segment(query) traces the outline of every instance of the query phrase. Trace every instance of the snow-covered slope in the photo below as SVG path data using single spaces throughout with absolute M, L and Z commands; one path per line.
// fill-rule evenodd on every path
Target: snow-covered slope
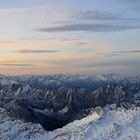
M 80 120 L 77 120 L 69 124 L 64 127 L 50 132 L 46 132 L 42 129 L 40 125 L 29 123 L 24 123 L 21 121 L 11 119 L 3 109 L 0 109 L 0 139 L 3 140 L 139 140 L 140 138 L 140 108 L 127 110 L 123 109 L 124 108 L 115 109 L 111 106 L 106 106 L 103 110 L 99 107 L 95 108 L 88 116 Z
M 127 110 L 121 109 L 121 108 L 115 111 L 116 110 L 110 110 L 107 108 L 105 108 L 104 112 L 101 118 L 97 121 L 92 123 L 87 130 L 87 131 L 84 137 L 84 140 L 139 140 L 140 138 L 140 110 L 139 108 L 132 110 Z
M 24 122 L 20 120 L 16 120 L 12 118 L 9 117 L 7 113 L 4 109 L 0 108 L 0 140 L 31 140 L 40 139 L 38 138 L 45 134 L 45 132 L 39 124 L 28 123 L 24 123 Z

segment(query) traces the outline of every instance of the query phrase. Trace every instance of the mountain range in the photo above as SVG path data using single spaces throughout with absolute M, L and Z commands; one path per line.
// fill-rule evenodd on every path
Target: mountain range
M 68 125 L 78 120 L 82 120 L 88 117 L 94 109 L 100 106 L 101 110 L 107 106 L 110 105 L 110 106 L 115 104 L 117 109 L 119 108 L 127 110 L 136 110 L 136 108 L 140 106 L 140 77 L 128 77 L 112 73 L 114 74 L 90 75 L 72 75 L 68 74 L 64 75 L 53 75 L 31 76 L 30 75 L 24 76 L 8 76 L 0 75 L 0 104 L 2 112 L 6 112 L 10 118 L 14 118 L 16 120 L 22 121 L 27 124 L 30 123 L 34 123 L 30 126 L 40 126 L 36 129 L 41 129 L 42 133 L 46 133 L 44 130 L 54 132 L 64 128 Z M 0 133 L 3 133 L 1 129 L 2 126 L 0 124 Z M 37 125 L 40 124 L 41 126 Z

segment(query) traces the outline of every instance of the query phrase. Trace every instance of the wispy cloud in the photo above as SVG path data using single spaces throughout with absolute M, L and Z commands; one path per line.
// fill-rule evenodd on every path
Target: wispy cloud
M 119 13 L 104 11 L 99 11 L 95 10 L 95 11 L 88 10 L 86 11 L 79 11 L 75 13 L 72 14 L 72 18 L 76 19 L 80 19 L 81 21 L 81 19 L 90 20 L 118 20 L 123 18 L 121 18 L 122 14 L 123 13 Z
M 89 11 L 81 11 L 75 12 L 68 18 L 70 19 L 57 26 L 49 27 L 44 27 L 36 29 L 35 29 L 36 31 L 45 32 L 55 32 L 78 31 L 98 32 L 105 32 L 120 31 L 140 28 L 140 18 L 132 17 L 126 17 L 124 16 L 124 12 L 117 12 L 99 11 L 93 11 L 87 10 Z
M 93 54 L 98 55 L 103 55 L 105 57 L 113 57 L 123 55 L 131 54 L 135 54 L 140 53 L 140 50 L 121 50 L 119 51 L 114 51 L 106 53 L 94 53 L 93 51 Z
M 3 64 L 0 64 L 0 66 L 13 67 L 34 67 L 36 65 L 28 64 L 18 64 L 14 63 L 10 64 L 12 63 L 8 64 L 9 63 L 5 64 L 7 63 Z
M 79 65 L 79 67 L 99 67 L 112 66 L 110 67 L 115 66 L 131 66 L 129 67 L 135 66 L 139 66 L 140 65 L 140 61 L 138 60 L 129 60 L 125 61 L 111 61 L 97 62 L 99 63 L 94 62 L 90 62 L 83 64 Z
M 27 49 L 23 49 L 21 50 L 17 50 L 17 52 L 22 53 L 28 54 L 31 53 L 58 53 L 60 51 L 58 50 L 33 50 Z
M 113 53 L 119 54 L 123 54 L 136 53 L 140 53 L 140 50 L 128 50 L 124 51 L 114 51 Z
M 83 42 L 79 42 L 76 44 L 81 45 L 83 45 L 84 46 L 88 44 L 89 43 Z
M 125 50 L 115 51 L 111 51 L 107 50 L 106 52 L 98 52 L 97 50 L 93 51 L 90 49 L 81 49 L 79 50 L 78 51 L 78 52 L 85 53 L 98 56 L 99 57 L 114 57 L 126 55 L 137 54 L 139 54 L 140 52 L 140 50 Z
M 140 28 L 140 26 L 138 23 L 137 25 L 133 24 L 129 25 L 128 23 L 128 25 L 122 24 L 111 24 L 105 23 L 107 24 L 99 23 L 77 23 L 75 24 L 71 24 L 63 25 L 55 27 L 45 28 L 41 28 L 37 29 L 37 31 L 46 32 L 60 32 L 75 31 L 81 31 L 96 32 L 109 32 L 118 31 L 122 31 L 130 29 L 136 29 Z
M 8 40 L 10 41 L 1 41 L 0 44 L 11 44 L 16 42 L 12 41 Z
M 119 61 L 115 60 L 111 61 L 113 60 L 103 60 L 98 62 L 90 60 L 78 61 L 75 60 L 74 62 L 70 61 L 69 60 L 69 64 L 67 60 L 57 61 L 57 60 L 49 62 L 52 64 L 54 64 L 55 67 L 73 67 L 78 68 L 82 67 L 80 68 L 85 67 L 85 68 L 96 67 L 105 67 L 120 66 L 131 66 L 129 67 L 136 66 L 140 66 L 140 61 L 138 60 L 125 60 Z
M 121 12 L 117 12 L 103 11 L 101 11 L 97 10 L 99 11 L 94 10 L 96 11 L 90 10 L 86 10 L 88 11 L 79 11 L 75 13 L 73 13 L 71 17 L 77 20 L 77 19 L 81 20 L 96 21 L 103 21 L 110 22 L 112 21 L 117 22 L 121 22 L 125 23 L 134 22 L 134 23 L 139 21 L 140 23 L 140 18 L 138 17 L 136 18 L 128 16 L 130 17 L 126 17 L 126 12 L 125 10 Z

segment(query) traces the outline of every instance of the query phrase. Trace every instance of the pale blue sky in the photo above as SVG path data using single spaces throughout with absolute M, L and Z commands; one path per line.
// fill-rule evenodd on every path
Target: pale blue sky
M 140 63 L 140 43 L 139 39 L 140 33 L 140 0 L 105 0 L 107 1 L 99 0 L 19 0 L 0 0 L 0 54 L 1 58 L 0 63 L 0 73 L 5 74 L 41 74 L 64 73 L 106 73 L 115 72 L 124 74 L 139 75 Z

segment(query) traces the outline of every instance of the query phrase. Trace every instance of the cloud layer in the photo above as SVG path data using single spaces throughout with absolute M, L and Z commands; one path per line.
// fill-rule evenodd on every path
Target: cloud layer
M 25 49 L 21 49 L 23 50 L 19 50 L 16 52 L 28 54 L 31 53 L 58 53 L 60 51 L 56 50 L 35 50 L 27 49 L 29 50 Z
M 11 63 L 13 64 L 9 63 L 11 64 L 6 63 L 4 64 L 0 64 L 0 66 L 13 67 L 34 67 L 36 65 L 28 64 L 21 64 Z
M 136 29 L 140 28 L 140 25 L 132 25 L 116 24 L 103 24 L 99 23 L 101 24 L 93 23 L 94 24 L 88 23 L 77 23 L 79 24 L 75 23 L 77 24 L 69 24 L 60 26 L 47 28 L 43 28 L 37 29 L 37 31 L 46 32 L 59 32 L 74 31 L 81 31 L 96 32 L 105 32 L 120 31 L 131 29 Z
M 50 27 L 42 27 L 34 30 L 44 32 L 55 32 L 78 31 L 97 32 L 105 32 L 120 31 L 132 29 L 136 29 L 140 28 L 140 18 L 132 17 L 125 17 L 125 16 L 124 12 L 112 12 L 95 10 L 95 11 L 90 10 L 80 11 L 74 12 L 69 16 L 69 20 L 61 22 L 62 21 L 59 21 L 60 25 L 58 27 L 57 23 L 56 26 Z

